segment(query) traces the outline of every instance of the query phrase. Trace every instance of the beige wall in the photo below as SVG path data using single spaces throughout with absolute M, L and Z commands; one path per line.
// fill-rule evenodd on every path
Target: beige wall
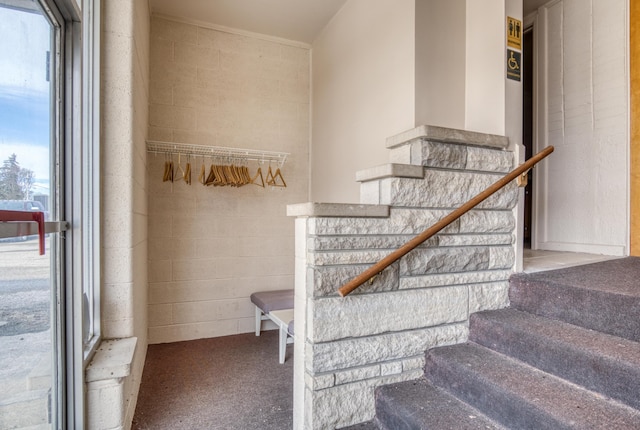
M 385 0 L 373 2 L 366 0 L 349 0 L 313 43 L 313 123 L 312 142 L 311 197 L 313 201 L 328 202 L 359 202 L 359 185 L 354 181 L 356 171 L 388 162 L 388 152 L 385 146 L 385 138 L 414 127 L 415 46 L 414 27 L 415 0 Z
M 521 141 L 521 84 L 506 80 L 505 70 L 506 14 L 522 20 L 522 6 L 520 0 L 489 0 L 482 2 L 471 0 L 405 0 L 398 2 L 387 1 L 349 0 L 313 43 L 313 103 L 312 164 L 311 179 L 313 200 L 323 202 L 359 202 L 359 186 L 353 179 L 356 171 L 388 162 L 388 150 L 384 147 L 386 138 L 420 125 L 432 125 L 509 136 L 512 140 L 512 148 Z
M 432 1 L 416 1 L 415 35 L 416 41 L 416 107 L 416 125 L 431 125 L 459 129 L 465 129 L 465 82 L 466 60 L 466 0 Z
M 240 188 L 203 186 L 196 181 L 203 158 L 191 159 L 195 173 L 192 184 L 162 182 L 164 159 L 162 155 L 149 154 L 148 178 L 149 192 L 149 339 L 152 344 L 249 332 L 254 329 L 254 310 L 248 297 L 255 291 L 293 288 L 294 258 L 294 221 L 286 216 L 286 204 L 308 201 L 309 95 L 309 48 L 295 44 L 220 31 L 210 28 L 154 17 L 151 25 L 151 77 L 149 134 L 150 140 L 287 152 L 291 153 L 282 171 L 288 187 L 271 189 L 248 185 Z M 249 165 L 252 174 L 258 165 L 252 161 Z M 208 170 L 211 159 L 205 161 Z
M 148 117 L 149 11 L 146 2 L 127 0 L 111 0 L 103 2 L 102 113 L 102 196 L 102 242 L 103 246 L 102 331 L 104 339 L 137 337 L 138 341 L 130 375 L 126 380 L 124 392 L 126 423 L 130 423 L 133 415 L 147 347 L 147 274 L 145 269 L 147 262 L 147 217 L 146 154 L 145 145 Z
M 501 135 L 505 135 L 505 89 L 506 85 L 505 68 L 505 51 L 506 43 L 505 22 L 505 0 L 486 0 L 479 2 L 472 0 L 466 0 L 466 51 L 465 98 L 465 130 Z

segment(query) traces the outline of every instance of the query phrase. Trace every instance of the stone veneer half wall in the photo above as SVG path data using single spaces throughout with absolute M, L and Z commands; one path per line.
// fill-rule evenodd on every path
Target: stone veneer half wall
M 342 299 L 336 292 L 339 287 L 465 202 L 513 168 L 514 154 L 506 151 L 507 139 L 502 137 L 433 127 L 421 127 L 389 140 L 390 158 L 394 163 L 358 173 L 361 184 L 361 205 L 306 204 L 288 206 L 289 216 L 296 216 L 296 262 L 294 396 L 294 428 L 316 429 L 339 428 L 372 419 L 374 415 L 374 391 L 377 386 L 418 378 L 423 374 L 424 354 L 427 349 L 467 341 L 469 314 L 478 311 L 506 307 L 508 303 L 508 280 L 515 263 L 514 209 L 519 197 L 519 189 L 512 183 L 395 263 L 350 295 Z

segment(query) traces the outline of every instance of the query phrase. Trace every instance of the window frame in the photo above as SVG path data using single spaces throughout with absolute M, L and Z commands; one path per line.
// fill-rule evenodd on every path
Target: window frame
M 66 234 L 65 291 L 65 365 L 66 407 L 65 420 L 67 428 L 86 428 L 85 370 L 101 340 L 100 311 L 101 261 L 100 220 L 100 31 L 101 0 L 82 0 L 81 11 L 74 0 L 39 0 L 54 2 L 66 11 L 65 17 L 67 25 L 65 69 L 65 135 L 63 162 L 65 209 L 70 226 Z M 85 308 L 84 293 L 88 293 L 88 303 L 91 309 Z M 88 329 L 89 338 L 84 337 Z
M 51 283 L 56 295 L 56 301 L 52 305 L 52 341 L 56 352 L 52 365 L 53 377 L 52 407 L 56 410 L 56 428 L 84 428 L 86 423 L 85 370 L 101 340 L 100 310 L 101 262 L 101 244 L 100 213 L 101 209 L 100 152 L 100 86 L 101 0 L 56 0 L 15 0 L 16 6 L 27 8 L 37 4 L 52 26 L 51 95 L 50 196 L 52 220 L 45 222 L 45 233 L 58 233 L 50 236 L 52 255 Z M 38 232 L 34 223 L 0 223 L 0 238 L 16 237 L 27 229 L 32 235 Z M 83 303 L 86 291 L 89 307 Z M 89 335 L 84 335 L 88 325 Z
M 60 24 L 59 57 L 55 64 L 56 75 L 61 80 L 56 86 L 57 93 L 53 102 L 57 104 L 54 137 L 56 154 L 52 159 L 51 172 L 55 175 L 56 193 L 63 193 L 50 200 L 62 203 L 62 207 L 54 207 L 59 220 L 65 220 L 69 228 L 61 234 L 64 257 L 60 256 L 55 266 L 60 269 L 58 274 L 57 344 L 62 350 L 57 353 L 61 359 L 56 368 L 61 390 L 54 406 L 58 409 L 58 428 L 85 428 L 86 421 L 85 370 L 101 340 L 100 321 L 100 290 L 101 280 L 100 247 L 100 104 L 100 0 L 82 0 L 81 9 L 75 0 L 37 0 L 45 11 L 53 14 Z M 89 292 L 90 313 L 84 305 L 84 292 Z M 84 338 L 88 324 L 90 338 Z
M 83 67 L 82 127 L 83 131 L 82 140 L 84 158 L 83 163 L 88 167 L 82 171 L 83 188 L 82 186 L 83 222 L 85 234 L 83 238 L 83 266 L 86 270 L 83 284 L 91 289 L 90 302 L 93 307 L 91 338 L 83 342 L 84 355 L 83 359 L 85 368 L 101 340 L 101 303 L 100 299 L 101 273 L 101 230 L 100 226 L 101 202 L 101 161 L 100 157 L 101 117 L 100 105 L 101 101 L 100 85 L 101 67 L 100 56 L 101 30 L 101 0 L 83 0 L 83 38 L 85 42 L 82 46 Z

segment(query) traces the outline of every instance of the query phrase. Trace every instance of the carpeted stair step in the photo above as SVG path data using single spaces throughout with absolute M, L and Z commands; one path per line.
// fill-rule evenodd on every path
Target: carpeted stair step
M 424 430 L 428 429 L 441 430 L 505 429 L 501 425 L 488 418 L 475 409 L 440 389 L 436 388 L 422 377 L 421 379 L 384 386 L 376 389 L 376 423 L 381 430 Z
M 496 351 L 522 361 L 539 369 L 621 401 L 640 410 L 640 393 L 638 385 L 629 381 L 640 381 L 640 343 L 550 319 L 511 309 L 481 312 L 470 316 L 470 340 Z
M 576 325 L 640 342 L 640 268 L 640 257 L 626 257 L 621 259 L 551 271 L 528 274 L 517 274 L 511 277 L 509 295 L 512 308 L 563 321 Z
M 369 422 L 360 423 L 346 427 L 342 427 L 340 430 L 382 430 L 372 421 L 367 421 Z
M 431 349 L 426 356 L 425 377 L 435 385 L 450 392 L 454 395 L 510 429 L 547 429 L 551 430 L 572 429 L 606 429 L 611 430 L 640 428 L 640 411 L 568 382 L 511 358 L 474 343 L 459 345 Z

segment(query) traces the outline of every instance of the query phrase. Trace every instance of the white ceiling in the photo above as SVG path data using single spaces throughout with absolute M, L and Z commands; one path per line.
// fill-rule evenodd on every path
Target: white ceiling
M 185 19 L 191 21 L 202 22 L 291 40 L 311 44 L 319 33 L 344 4 L 347 0 L 180 0 L 149 0 L 151 12 Z
M 311 44 L 316 37 L 347 0 L 180 0 L 149 0 L 152 13 L 167 15 L 191 21 L 207 23 Z M 551 0 L 523 0 L 524 16 Z

